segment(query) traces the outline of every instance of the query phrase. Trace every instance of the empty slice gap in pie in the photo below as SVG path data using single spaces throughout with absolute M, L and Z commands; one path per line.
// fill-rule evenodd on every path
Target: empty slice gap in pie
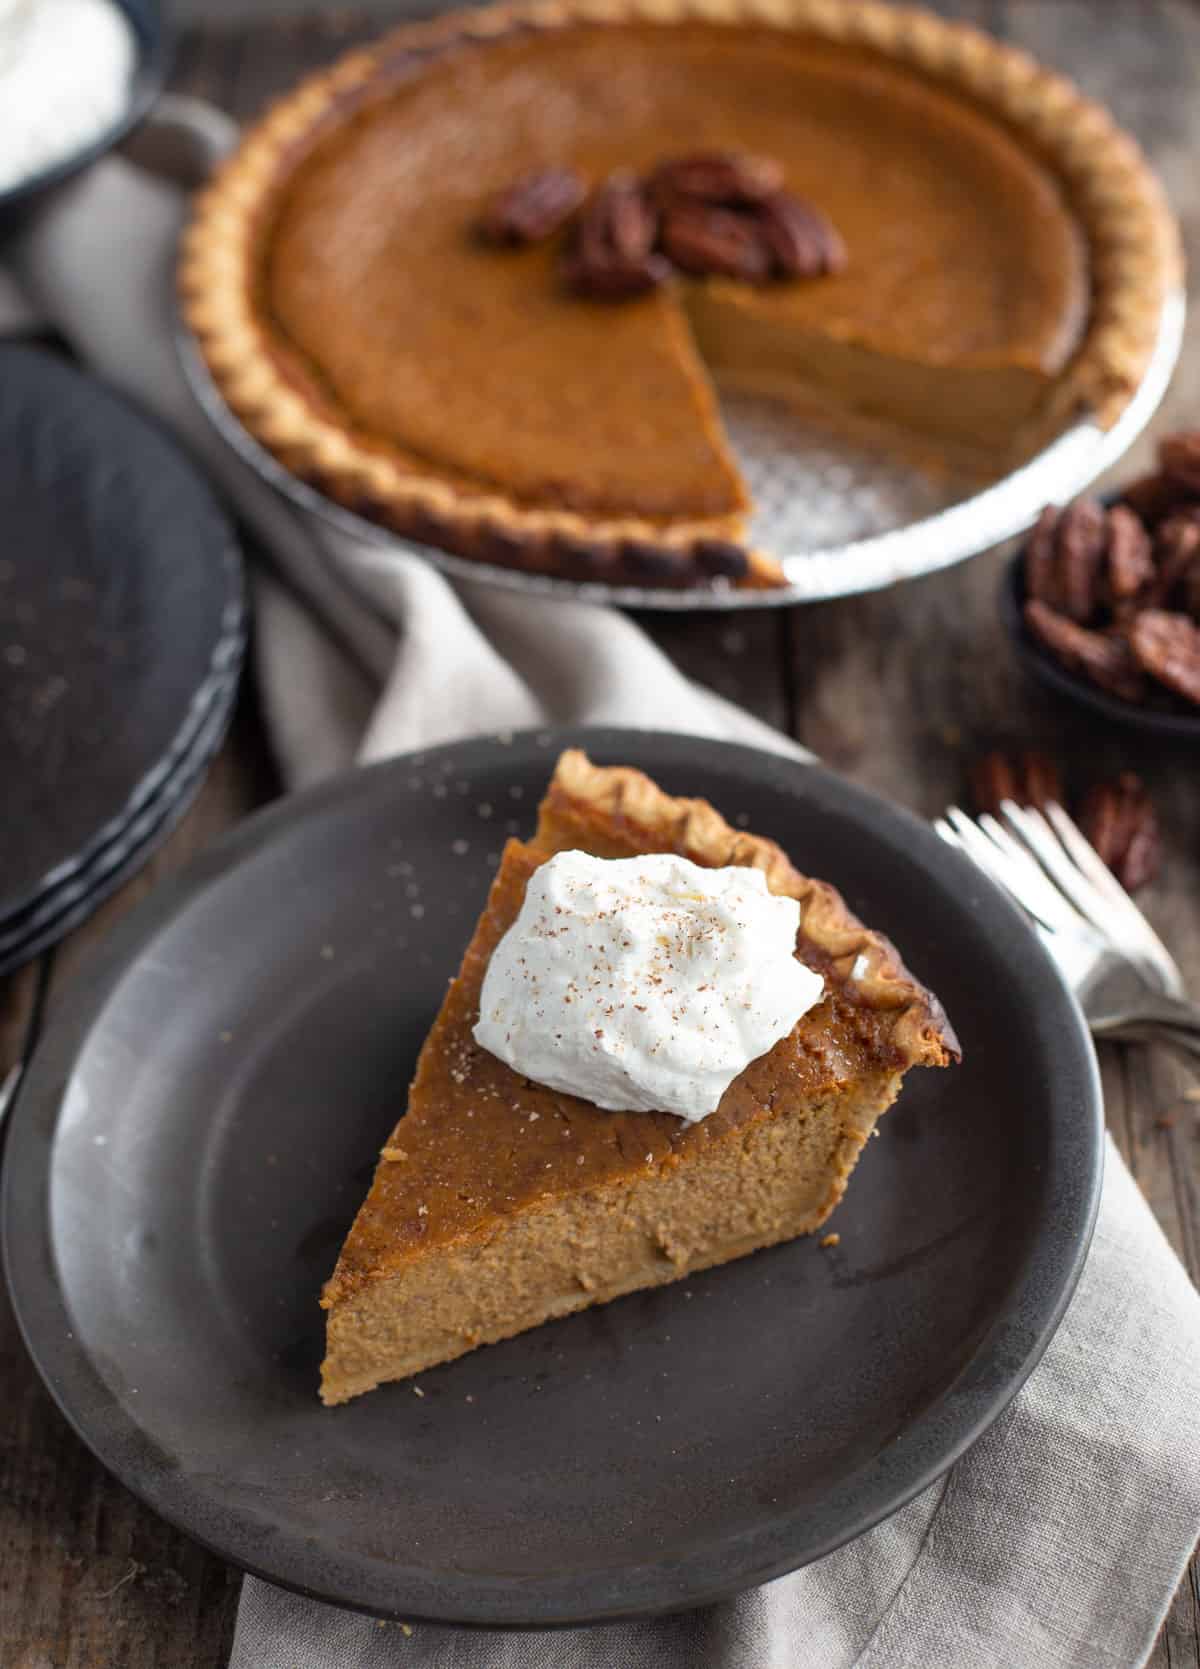
M 184 247 L 181 278 L 186 313 L 221 392 L 245 426 L 295 474 L 396 531 L 471 557 L 535 571 L 623 583 L 772 585 L 782 574 L 772 554 L 747 547 L 751 503 L 719 413 L 713 382 L 769 392 L 836 416 L 864 414 L 933 453 L 966 453 L 989 475 L 1004 472 L 1085 409 L 1108 426 L 1138 386 L 1179 268 L 1177 232 L 1159 187 L 1130 139 L 1067 82 L 977 30 L 878 0 L 711 0 L 694 10 L 642 0 L 554 0 L 461 13 L 401 29 L 306 81 L 253 128 L 201 203 Z M 828 217 L 846 250 L 845 265 L 820 277 L 761 284 L 686 275 L 619 305 L 581 298 L 563 284 L 561 238 L 500 252 L 472 234 L 486 203 L 531 168 L 574 168 L 593 188 L 617 169 L 644 173 L 681 151 L 746 153 L 771 159 L 789 189 Z
M 328 1316 L 322 1399 L 332 1405 L 576 1310 L 731 1260 L 819 1227 L 839 1201 L 865 1142 L 913 1065 L 943 1066 L 958 1056 L 955 1037 L 937 1000 L 908 973 L 890 943 L 855 919 L 833 887 L 800 874 L 774 842 L 734 829 L 705 801 L 670 797 L 636 769 L 594 766 L 580 751 L 568 751 L 558 761 L 531 842 L 509 841 L 482 915 L 420 1055 L 406 1112 L 396 1125 L 321 1300 Z M 670 1112 L 614 1112 L 521 1076 L 474 1040 L 483 983 L 491 956 L 518 916 L 531 876 L 557 854 L 571 851 L 609 859 L 673 852 L 708 870 L 748 866 L 762 871 L 768 892 L 801 905 L 795 956 L 824 979 L 823 994 L 785 1036 L 735 1077 L 709 1116 L 692 1123 Z

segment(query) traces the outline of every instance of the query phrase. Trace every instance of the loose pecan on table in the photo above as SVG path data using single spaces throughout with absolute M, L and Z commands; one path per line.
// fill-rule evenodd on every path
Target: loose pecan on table
M 1132 891 L 1154 878 L 1161 866 L 1162 844 L 1157 816 L 1143 782 L 1134 774 L 1126 771 L 1113 780 L 1096 784 L 1086 795 L 1076 817 L 1082 831 L 1127 891 Z M 1056 762 L 1036 750 L 1011 755 L 997 750 L 982 756 L 971 769 L 971 786 L 976 812 L 998 815 L 1005 800 L 1043 810 L 1048 803 L 1068 804 Z
M 983 756 L 974 766 L 971 773 L 972 796 L 977 811 L 998 815 L 1004 800 L 1010 800 L 1021 806 L 1032 806 L 1042 810 L 1049 802 L 1064 803 L 1063 782 L 1056 764 L 1044 753 L 1028 750 L 1014 756 L 995 750 Z
M 1161 867 L 1162 845 L 1157 815 L 1142 780 L 1133 772 L 1123 772 L 1114 780 L 1096 785 L 1086 796 L 1079 815 L 1080 828 L 1103 860 L 1127 891 L 1133 892 L 1154 878 Z
M 479 222 L 479 232 L 490 242 L 517 246 L 543 241 L 560 229 L 579 206 L 586 194 L 586 184 L 579 174 L 568 168 L 546 168 L 527 173 L 493 198 L 486 208 Z

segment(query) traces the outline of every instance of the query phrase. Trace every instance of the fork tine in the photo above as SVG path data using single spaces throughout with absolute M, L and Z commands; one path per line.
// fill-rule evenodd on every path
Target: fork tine
M 1073 907 L 1071 901 L 1053 884 L 1025 847 L 992 815 L 985 813 L 977 818 L 978 825 L 1013 867 L 1013 874 L 1019 877 L 1028 900 L 1037 900 L 1039 917 L 1058 930 L 1079 932 L 1088 924 Z
M 1053 882 L 1063 891 L 1077 910 L 1101 932 L 1112 933 L 1114 903 L 1106 890 L 1102 892 L 1076 864 L 1053 833 L 1049 824 L 1036 809 L 1022 807 L 1009 799 L 1001 803 L 1001 812 L 1008 827 L 1032 852 L 1048 873 Z
M 1045 816 L 1074 862 L 1108 904 L 1120 929 L 1158 973 L 1168 994 L 1181 998 L 1185 993 L 1184 983 L 1177 964 L 1142 912 L 1120 884 L 1064 809 L 1055 802 L 1046 806 Z
M 1145 919 L 1132 903 L 1130 897 L 1075 823 L 1060 804 L 1052 802 L 1045 807 L 1044 820 L 1050 823 L 1074 862 L 1095 888 L 1111 904 L 1124 910 L 1132 910 L 1140 922 Z
M 1063 898 L 1055 892 L 1033 860 L 1012 845 L 1007 849 L 999 844 L 959 807 L 951 805 L 946 812 L 946 819 L 962 847 L 973 860 L 1029 913 L 1050 930 L 1067 926 L 1069 908 Z

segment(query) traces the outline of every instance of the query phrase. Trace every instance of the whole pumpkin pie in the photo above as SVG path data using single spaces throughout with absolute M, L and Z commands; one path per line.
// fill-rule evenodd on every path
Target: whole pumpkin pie
M 1068 83 L 978 31 L 874 0 L 720 0 L 665 6 L 658 0 L 554 0 L 464 13 L 400 30 L 304 83 L 258 123 L 200 203 L 183 250 L 182 285 L 187 316 L 223 395 L 243 423 L 292 471 L 400 533 L 474 557 L 554 574 L 651 584 L 777 583 L 778 562 L 746 545 L 750 499 L 721 423 L 715 387 L 744 385 L 837 414 L 865 414 L 926 447 L 967 456 L 987 474 L 1007 470 L 1083 409 L 1111 424 L 1140 380 L 1178 267 L 1177 233 L 1158 186 L 1130 140 Z M 644 293 L 599 301 L 564 284 L 561 236 L 500 250 L 475 234 L 496 194 L 542 169 L 569 169 L 588 189 L 686 153 L 767 158 L 790 197 L 812 205 L 835 231 L 845 259 L 782 283 L 685 268 Z
M 890 943 L 858 922 L 832 887 L 799 874 L 775 843 L 732 828 L 704 801 L 671 798 L 635 769 L 594 767 L 581 752 L 570 751 L 559 759 L 531 842 L 509 841 L 481 918 L 421 1053 L 406 1110 L 386 1144 L 370 1191 L 346 1239 L 322 1299 L 328 1321 L 321 1397 L 330 1405 L 573 1311 L 740 1256 L 819 1227 L 841 1197 L 862 1147 L 913 1065 L 944 1065 L 958 1056 L 956 1041 L 939 1003 L 905 969 Z M 664 1111 L 615 1111 L 522 1075 L 475 1040 L 484 981 L 493 953 L 517 919 L 532 875 L 557 854 L 568 851 L 615 859 L 669 851 L 709 870 L 735 866 L 760 869 L 769 893 L 800 904 L 794 956 L 823 978 L 820 999 L 769 1049 L 733 1078 L 710 1115 L 695 1123 Z

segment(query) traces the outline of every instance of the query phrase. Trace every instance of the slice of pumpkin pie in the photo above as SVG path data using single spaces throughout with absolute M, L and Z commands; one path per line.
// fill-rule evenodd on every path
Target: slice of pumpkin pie
M 706 801 L 672 798 L 636 769 L 595 767 L 580 751 L 559 758 L 532 842 L 509 841 L 484 911 L 420 1056 L 407 1110 L 385 1145 L 375 1177 L 321 1298 L 329 1317 L 321 1397 L 331 1405 L 577 1309 L 667 1281 L 818 1228 L 839 1201 L 862 1147 L 912 1065 L 946 1066 L 959 1052 L 941 1005 L 906 971 L 889 941 L 860 924 L 830 885 L 801 875 L 774 842 L 732 829 Z

